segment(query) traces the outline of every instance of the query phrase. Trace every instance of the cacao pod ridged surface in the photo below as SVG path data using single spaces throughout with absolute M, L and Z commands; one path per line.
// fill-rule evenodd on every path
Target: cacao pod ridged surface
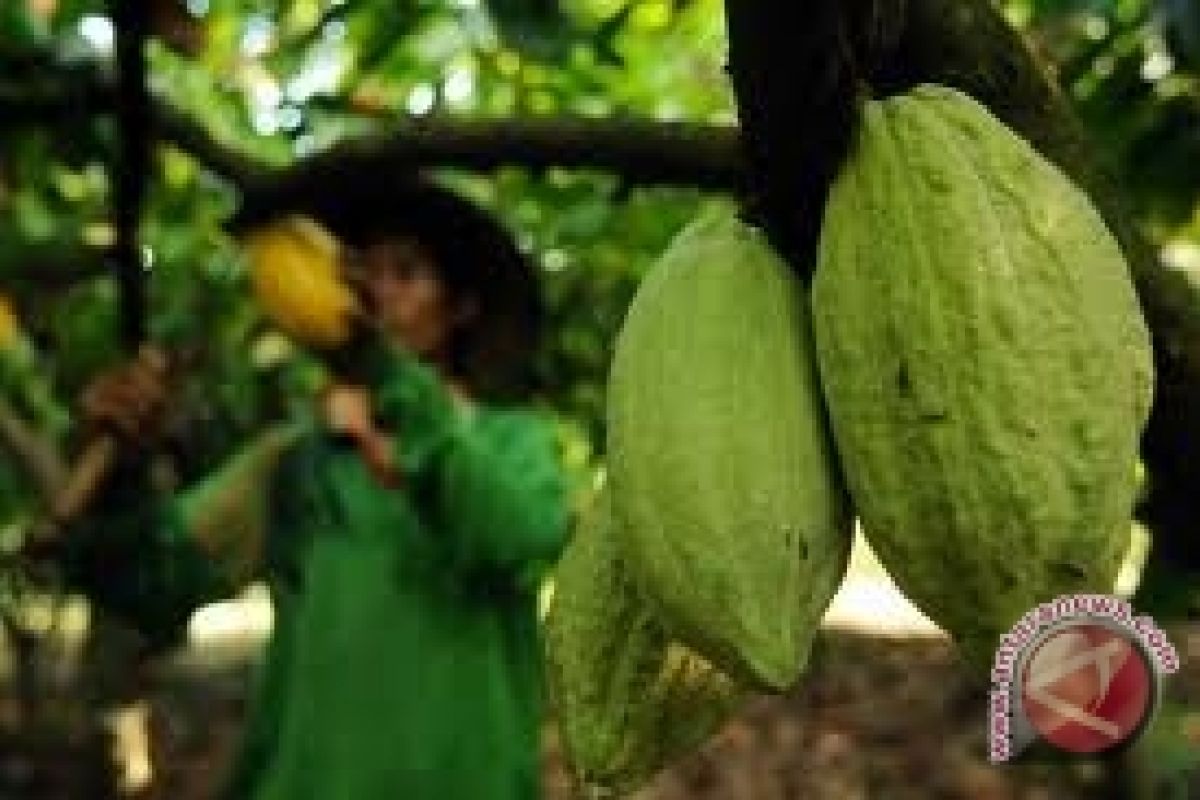
M 985 667 L 1007 627 L 1038 603 L 1072 592 L 1111 591 L 1130 533 L 1138 440 L 1151 403 L 1152 371 L 1149 340 L 1121 251 L 1090 202 L 1063 174 L 974 100 L 950 89 L 927 86 L 895 98 L 867 103 L 857 142 L 829 197 L 812 291 L 815 332 L 822 380 L 847 481 L 867 537 L 901 589 L 958 641 L 970 663 Z
M 738 679 L 779 690 L 792 684 L 803 670 L 815 630 L 844 573 L 850 542 L 848 505 L 837 472 L 817 381 L 807 304 L 801 286 L 759 231 L 740 222 L 732 205 L 713 204 L 678 235 L 641 284 L 618 338 L 609 387 L 609 464 L 613 506 L 632 574 L 679 638 Z
M 279 220 L 253 232 L 245 239 L 244 246 L 249 260 L 251 284 L 260 308 L 279 329 L 301 344 L 320 348 L 333 347 L 343 343 L 350 336 L 352 314 L 356 305 L 353 293 L 342 281 L 339 263 L 339 243 L 327 230 L 309 218 L 293 216 Z
M 581 786 L 589 796 L 620 796 L 637 789 L 675 757 L 704 742 L 736 708 L 745 693 L 730 679 L 696 654 L 673 640 L 628 577 L 614 532 L 608 497 L 602 490 L 589 507 L 554 573 L 555 591 L 547 621 L 548 680 L 566 753 Z

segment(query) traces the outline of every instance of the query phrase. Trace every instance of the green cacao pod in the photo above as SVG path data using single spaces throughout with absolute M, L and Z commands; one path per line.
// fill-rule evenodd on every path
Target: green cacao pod
M 618 796 L 632 792 L 675 757 L 701 744 L 735 709 L 745 694 L 734 682 L 696 654 L 673 640 L 628 577 L 613 530 L 608 497 L 603 490 L 587 509 L 554 574 L 554 596 L 547 619 L 548 679 L 566 755 L 588 796 Z
M 817 382 L 807 304 L 800 284 L 758 231 L 742 223 L 731 205 L 714 204 L 681 232 L 641 284 L 618 338 L 609 388 L 609 461 L 614 507 L 632 573 L 680 639 L 738 678 L 779 690 L 791 685 L 804 668 L 815 630 L 844 573 L 850 542 L 848 505 L 838 477 Z
M 901 589 L 958 640 L 969 662 L 986 666 L 1000 635 L 1031 607 L 1065 593 L 1111 590 L 1130 535 L 1138 439 L 1151 403 L 1152 373 L 1150 344 L 1122 254 L 1089 200 L 1063 174 L 974 100 L 951 89 L 927 86 L 892 99 L 867 103 L 858 139 L 828 201 L 812 291 L 815 333 L 822 381 L 846 478 L 869 540 Z

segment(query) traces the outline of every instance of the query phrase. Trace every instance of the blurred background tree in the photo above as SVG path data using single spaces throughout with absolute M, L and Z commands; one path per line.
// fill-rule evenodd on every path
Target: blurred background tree
M 351 137 L 392 130 L 411 122 L 571 117 L 674 121 L 730 126 L 735 112 L 723 69 L 725 46 L 720 4 L 711 0 L 447 0 L 443 2 L 364 0 L 152 0 L 151 87 L 157 102 L 181 115 L 192 137 L 269 166 L 293 163 Z M 84 0 L 13 0 L 0 13 L 0 206 L 0 279 L 40 356 L 36 372 L 52 388 L 38 402 L 66 404 L 87 376 L 119 353 L 118 296 L 101 258 L 112 241 L 113 120 L 102 112 L 111 88 L 114 29 L 103 3 Z M 1196 195 L 1200 184 L 1200 9 L 1181 0 L 1012 0 L 1004 5 L 1010 19 L 1029 30 L 1060 70 L 1062 82 L 1134 199 L 1138 214 L 1174 266 L 1198 271 Z M 522 169 L 520 163 L 483 173 L 442 170 L 443 179 L 499 213 L 541 265 L 555 332 L 541 356 L 546 399 L 593 444 L 600 430 L 602 382 L 611 338 L 638 277 L 650 259 L 688 216 L 700 194 L 692 189 L 635 188 L 639 176 L 546 167 Z M 206 352 L 193 414 L 215 422 L 190 436 L 237 439 L 274 407 L 264 396 L 264 374 L 292 361 L 260 323 L 244 289 L 238 252 L 220 225 L 238 206 L 240 188 L 212 157 L 196 159 L 177 135 L 156 150 L 143 231 L 153 337 L 160 341 L 203 343 Z
M 146 0 L 151 35 L 147 52 L 150 90 L 160 115 L 141 230 L 151 339 L 194 349 L 173 424 L 174 480 L 185 481 L 211 467 L 237 441 L 313 391 L 315 366 L 266 326 L 251 302 L 240 254 L 222 224 L 279 169 L 316 160 L 348 140 L 424 141 L 412 157 L 437 168 L 437 178 L 499 214 L 540 267 L 551 323 L 538 363 L 539 401 L 558 412 L 571 465 L 585 481 L 603 448 L 603 385 L 613 337 L 641 274 L 710 188 L 732 182 L 713 165 L 727 163 L 736 112 L 724 68 L 727 44 L 719 0 Z M 120 292 L 106 261 L 117 236 L 113 215 L 118 135 L 113 116 L 116 29 L 103 0 L 4 0 L 0 5 L 0 286 L 13 326 L 0 319 L 0 412 L 17 416 L 62 453 L 78 445 L 71 414 L 73 399 L 88 376 L 121 356 Z M 999 6 L 1058 67 L 1058 79 L 1131 199 L 1136 216 L 1169 266 L 1200 283 L 1200 5 L 1190 0 L 1005 0 Z M 0 458 L 0 545 L 11 549 L 38 512 L 37 472 L 27 451 L 22 458 Z M 513 121 L 546 125 L 532 140 L 554 144 L 572 157 L 530 157 L 528 147 L 501 148 L 488 131 L 530 136 L 530 129 L 487 128 Z M 616 155 L 588 154 L 570 136 L 587 122 L 608 126 Z M 671 126 L 655 141 L 643 123 Z M 692 167 L 662 167 L 674 155 Z

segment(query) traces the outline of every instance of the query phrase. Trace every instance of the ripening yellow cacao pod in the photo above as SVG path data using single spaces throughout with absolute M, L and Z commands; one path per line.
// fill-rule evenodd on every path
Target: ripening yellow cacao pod
M 355 295 L 343 281 L 340 272 L 340 244 L 332 234 L 312 219 L 300 216 L 289 216 L 256 230 L 246 237 L 244 245 L 249 260 L 251 284 L 258 303 L 265 314 L 278 328 L 301 344 L 319 348 L 337 347 L 348 339 L 352 329 L 352 319 L 357 307 Z

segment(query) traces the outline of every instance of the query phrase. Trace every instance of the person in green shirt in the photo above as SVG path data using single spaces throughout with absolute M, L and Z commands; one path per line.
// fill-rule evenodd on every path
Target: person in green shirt
M 528 346 L 510 346 L 536 317 L 536 282 L 509 240 L 456 204 L 451 237 L 414 235 L 386 213 L 358 214 L 332 229 L 359 253 L 361 297 L 376 323 L 331 357 L 337 373 L 311 420 L 289 420 L 262 433 L 215 473 L 178 495 L 147 498 L 135 460 L 128 457 L 89 514 L 70 533 L 69 574 L 93 601 L 125 617 L 159 643 L 177 642 L 192 610 L 259 578 L 269 586 L 276 617 L 240 752 L 224 796 L 257 800 L 420 800 L 529 800 L 539 795 L 542 701 L 536 591 L 564 545 L 568 511 L 555 429 L 545 417 L 511 402 L 488 401 L 481 394 L 498 364 L 513 366 L 528 358 Z M 167 400 L 162 357 L 148 350 L 139 358 L 95 380 L 83 396 L 84 414 L 92 423 L 137 442 L 152 428 Z M 474 236 L 471 261 L 460 248 Z

